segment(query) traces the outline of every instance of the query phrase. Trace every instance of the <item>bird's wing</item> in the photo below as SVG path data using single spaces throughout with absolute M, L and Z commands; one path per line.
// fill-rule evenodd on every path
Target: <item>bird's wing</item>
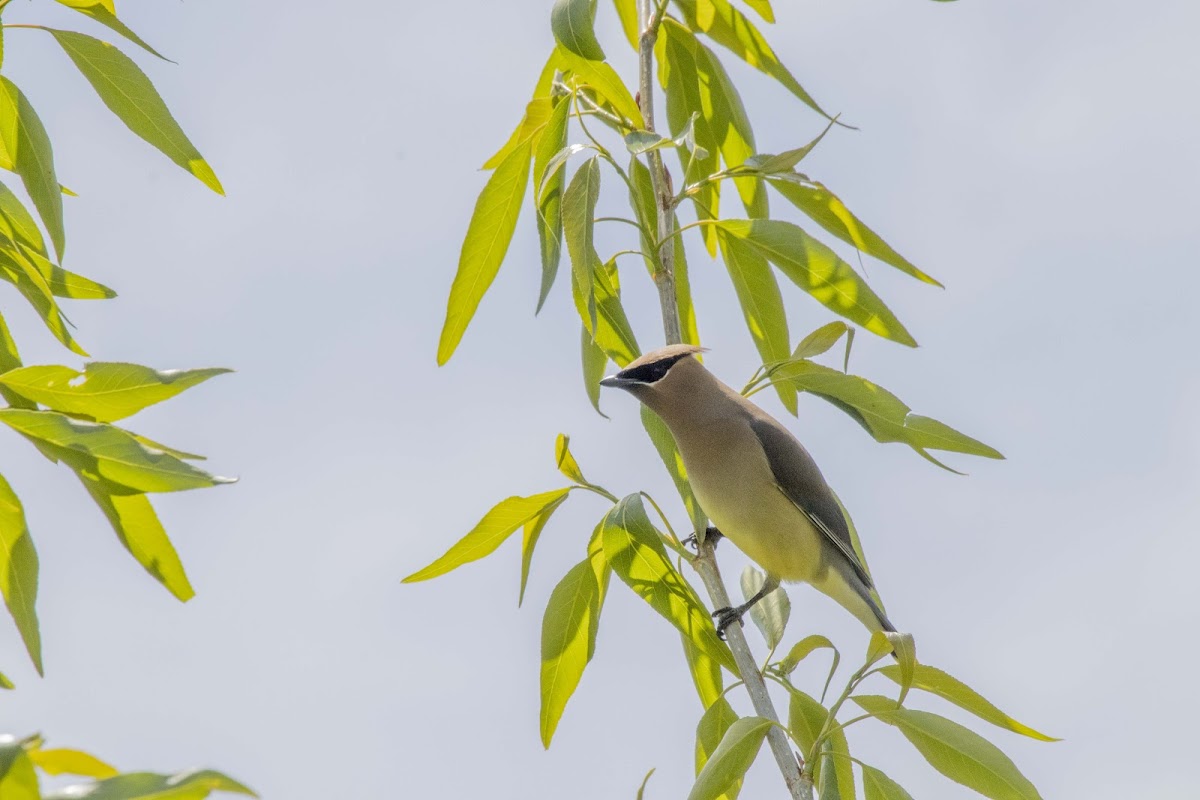
M 872 579 L 855 552 L 850 533 L 840 507 L 812 458 L 795 437 L 771 418 L 751 417 L 750 424 L 762 447 L 779 489 L 800 510 L 822 534 L 846 559 L 854 571 L 867 587 L 873 587 Z

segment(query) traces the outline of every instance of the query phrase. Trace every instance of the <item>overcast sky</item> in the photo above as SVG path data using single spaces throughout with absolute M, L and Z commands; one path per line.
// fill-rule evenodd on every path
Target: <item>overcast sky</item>
M 578 377 L 578 322 L 562 279 L 539 318 L 532 317 L 540 271 L 531 215 L 523 215 L 505 267 L 448 367 L 435 368 L 434 351 L 463 231 L 484 177 L 476 168 L 509 135 L 551 45 L 548 2 L 159 3 L 123 0 L 121 15 L 178 67 L 136 54 L 229 191 L 222 200 L 122 128 L 47 35 L 24 29 L 6 31 L 4 72 L 27 91 L 53 137 L 60 179 L 81 195 L 67 201 L 67 267 L 116 287 L 120 299 L 67 308 L 94 357 L 170 367 L 230 366 L 238 370 L 130 421 L 139 433 L 211 456 L 210 467 L 240 484 L 156 499 L 199 595 L 184 606 L 141 572 L 70 475 L 8 433 L 0 467 L 23 497 L 42 564 L 40 600 L 47 677 L 36 677 L 10 624 L 0 625 L 0 666 L 19 686 L 0 698 L 2 729 L 92 751 L 126 769 L 223 768 L 270 798 L 389 797 L 630 798 L 651 766 L 650 800 L 686 795 L 698 707 L 673 630 L 614 580 L 596 654 L 547 754 L 538 743 L 537 712 L 541 609 L 606 507 L 596 498 L 572 498 L 543 535 L 523 609 L 517 610 L 518 545 L 431 583 L 401 586 L 399 579 L 438 555 L 500 498 L 557 488 L 553 436 L 568 431 L 586 475 L 622 495 L 646 487 L 684 520 L 627 396 L 605 396 L 606 421 L 590 410 Z M 837 409 L 809 397 L 789 422 L 853 513 L 892 620 L 915 635 L 922 660 L 955 673 L 1016 718 L 1066 740 L 1046 745 L 975 725 L 1007 751 L 1047 798 L 1187 797 L 1195 794 L 1196 682 L 1200 482 L 1195 260 L 1200 9 L 1193 2 L 810 0 L 778 3 L 771 42 L 809 91 L 861 130 L 831 132 L 806 167 L 947 290 L 921 285 L 876 262 L 866 275 L 922 345 L 914 351 L 862 334 L 851 365 L 912 405 L 1001 449 L 1007 462 L 949 457 L 969 478 L 939 471 L 900 445 L 877 445 Z M 709 367 L 733 384 L 752 373 L 757 360 L 723 271 L 692 241 L 690 255 Z M 728 60 L 765 152 L 804 144 L 822 124 L 776 85 Z M 863 724 L 852 731 L 852 750 L 925 800 L 969 795 L 931 770 L 894 730 Z M 815 630 L 833 636 L 851 662 L 866 644 L 865 631 L 839 608 L 806 587 L 795 587 L 787 643 Z M 75 364 L 9 290 L 0 299 L 29 363 Z M 630 268 L 624 290 L 643 345 L 661 342 L 650 283 Z M 4 19 L 69 25 L 112 38 L 77 15 L 42 2 L 10 5 Z M 631 76 L 635 59 L 602 1 L 599 32 L 617 69 Z M 831 318 L 821 306 L 787 287 L 794 339 Z M 774 764 L 760 758 L 742 796 L 780 797 Z M 721 565 L 735 578 L 745 560 L 726 544 Z M 817 656 L 798 675 L 811 688 L 825 666 Z

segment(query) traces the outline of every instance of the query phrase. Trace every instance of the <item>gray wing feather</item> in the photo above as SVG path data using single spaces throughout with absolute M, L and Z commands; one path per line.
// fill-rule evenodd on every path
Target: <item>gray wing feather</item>
M 814 526 L 846 559 L 857 575 L 868 588 L 873 586 L 870 576 L 856 554 L 849 531 L 839 505 L 812 458 L 795 437 L 772 419 L 752 416 L 750 426 L 762 445 L 778 487 L 808 518 Z

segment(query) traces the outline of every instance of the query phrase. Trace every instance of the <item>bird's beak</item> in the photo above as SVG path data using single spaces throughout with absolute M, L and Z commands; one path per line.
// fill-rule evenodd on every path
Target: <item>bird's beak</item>
M 599 385 L 603 387 L 614 388 L 622 388 L 631 382 L 615 374 L 607 376 L 600 381 Z

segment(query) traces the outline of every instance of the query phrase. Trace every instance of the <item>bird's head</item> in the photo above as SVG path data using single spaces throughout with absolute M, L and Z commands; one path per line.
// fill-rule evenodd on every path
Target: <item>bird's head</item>
M 600 386 L 624 389 L 652 408 L 660 405 L 654 400 L 683 387 L 685 375 L 691 366 L 702 368 L 693 356 L 705 349 L 694 345 L 676 344 L 649 352 L 632 362 L 622 370 L 601 380 Z

